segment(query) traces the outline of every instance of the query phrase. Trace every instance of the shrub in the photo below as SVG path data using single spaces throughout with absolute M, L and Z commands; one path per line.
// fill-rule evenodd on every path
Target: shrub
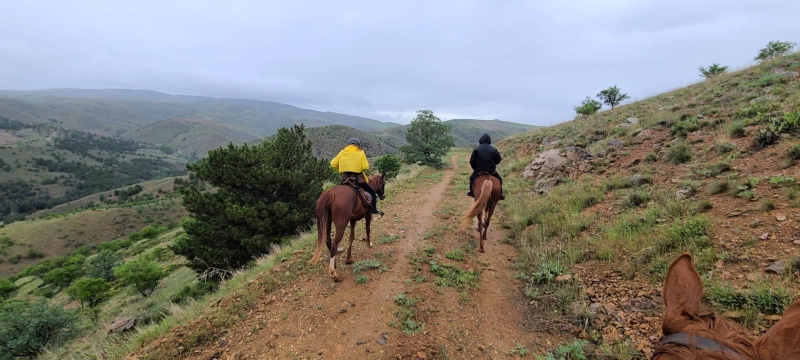
M 113 270 L 121 259 L 116 253 L 107 249 L 99 252 L 95 257 L 90 260 L 88 265 L 87 265 L 85 273 L 87 277 L 103 279 L 107 281 L 110 281 L 114 279 L 114 274 Z
M 27 258 L 31 259 L 42 258 L 46 255 L 45 254 L 38 250 L 33 248 L 30 248 L 27 253 Z
M 744 125 L 745 124 L 741 121 L 733 121 L 727 128 L 727 132 L 730 137 L 736 138 L 745 136 L 746 131 Z
M 715 145 L 715 151 L 718 155 L 722 155 L 730 152 L 735 149 L 735 144 L 731 142 L 724 142 Z
M 800 159 L 800 144 L 798 144 L 788 149 L 787 154 L 790 158 L 796 160 Z
M 4 299 L 8 299 L 13 292 L 17 290 L 17 288 L 15 284 L 9 279 L 4 279 L 0 280 L 0 297 Z
M 98 251 L 108 250 L 113 252 L 130 247 L 134 242 L 130 239 L 116 239 L 103 243 L 98 246 Z
M 718 180 L 720 181 L 715 181 L 710 184 L 708 188 L 708 193 L 712 195 L 721 193 L 727 191 L 729 187 L 729 183 L 725 180 Z
M 778 134 L 770 128 L 760 128 L 753 136 L 751 145 L 755 150 L 759 150 L 764 148 L 777 142 L 779 138 Z
M 68 339 L 72 334 L 72 330 L 77 322 L 77 317 L 73 314 L 65 311 L 60 307 L 47 305 L 43 299 L 35 303 L 30 303 L 26 301 L 11 301 L 0 303 L 0 328 L 0 356 L 19 357 L 27 357 L 32 358 L 42 352 L 46 346 Z
M 671 163 L 675 164 L 679 164 L 687 162 L 691 160 L 693 156 L 692 152 L 690 147 L 684 143 L 681 142 L 671 147 L 668 153 L 668 157 Z
M 394 178 L 399 172 L 402 165 L 399 159 L 396 155 L 392 154 L 386 154 L 375 160 L 374 165 L 375 167 L 384 177 L 387 180 Z
M 81 301 L 81 306 L 87 305 L 91 308 L 93 308 L 101 302 L 108 299 L 111 285 L 104 280 L 99 278 L 82 278 L 75 281 L 71 286 L 66 289 L 67 294 L 73 299 Z
M 701 125 L 699 120 L 695 117 L 694 117 L 679 121 L 670 127 L 670 133 L 675 136 L 680 137 L 687 137 L 688 133 L 693 132 L 699 129 Z
M 574 109 L 578 115 L 586 116 L 591 115 L 595 113 L 601 109 L 602 103 L 587 96 L 583 101 L 582 99 L 581 105 L 575 107 Z
M 726 66 L 721 66 L 716 63 L 711 64 L 708 68 L 705 68 L 701 66 L 699 69 L 701 73 L 700 77 L 701 76 L 705 78 L 709 78 L 715 76 L 725 73 L 728 67 Z
M 758 55 L 753 59 L 759 61 L 768 61 L 784 55 L 789 54 L 796 44 L 797 43 L 782 41 L 770 41 L 765 48 L 760 49 Z
M 114 270 L 114 275 L 123 283 L 132 285 L 145 297 L 153 291 L 157 286 L 159 281 L 166 275 L 156 262 L 141 259 L 137 259 L 124 264 Z

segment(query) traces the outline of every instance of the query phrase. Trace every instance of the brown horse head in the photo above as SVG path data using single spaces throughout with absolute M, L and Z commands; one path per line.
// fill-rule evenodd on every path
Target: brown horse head
M 378 196 L 379 196 L 380 200 L 385 200 L 385 193 L 384 195 L 385 188 L 385 182 L 383 174 L 374 174 L 370 176 L 369 185 L 372 186 Z
M 792 305 L 784 314 L 781 320 L 759 339 L 755 339 L 747 335 L 741 326 L 717 314 L 700 314 L 700 306 L 703 294 L 703 286 L 699 275 L 695 269 L 690 255 L 684 252 L 669 267 L 662 294 L 666 306 L 662 328 L 664 336 L 651 359 L 655 360 L 686 359 L 709 359 L 740 360 L 759 359 L 763 360 L 800 359 L 800 300 Z

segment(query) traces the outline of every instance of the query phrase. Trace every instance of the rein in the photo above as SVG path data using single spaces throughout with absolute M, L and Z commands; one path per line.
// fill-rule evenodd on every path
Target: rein
M 663 337 L 659 343 L 658 348 L 670 343 L 696 347 L 696 349 L 722 352 L 723 354 L 732 356 L 737 359 L 741 360 L 745 360 L 739 353 L 732 349 L 713 340 L 702 337 L 698 335 L 683 333 L 676 333 Z

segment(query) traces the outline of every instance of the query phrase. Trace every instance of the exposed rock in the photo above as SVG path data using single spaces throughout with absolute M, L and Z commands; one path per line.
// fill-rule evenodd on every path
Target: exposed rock
M 106 329 L 109 332 L 123 332 L 133 328 L 135 325 L 136 319 L 134 318 L 122 316 L 118 316 L 111 325 L 107 326 Z
M 613 138 L 608 140 L 608 145 L 614 148 L 619 149 L 624 147 L 625 145 L 624 141 L 619 139 Z
M 765 272 L 778 274 L 779 275 L 783 274 L 786 264 L 786 260 L 778 260 L 773 263 L 765 269 Z
M 772 71 L 772 74 L 782 77 L 790 78 L 794 78 L 800 76 L 800 74 L 796 71 L 792 71 L 781 68 L 776 68 L 776 69 Z
M 692 191 L 688 189 L 681 189 L 676 191 L 676 196 L 680 198 L 687 198 L 691 197 L 692 193 Z
M 389 338 L 387 333 L 382 333 L 380 337 L 376 340 L 377 343 L 381 345 L 386 345 L 388 342 Z
M 762 233 L 759 237 L 760 240 L 767 240 L 769 237 L 769 233 L 765 232 L 766 233 Z
M 636 124 L 640 121 L 636 118 L 634 117 L 630 117 L 625 121 L 630 124 Z
M 637 134 L 635 137 L 635 139 L 640 140 L 648 139 L 654 136 L 655 134 L 655 132 L 653 130 L 649 129 L 645 129 Z
M 544 138 L 542 141 L 543 150 L 546 151 L 553 149 L 560 143 L 560 139 L 556 139 Z
M 775 217 L 777 221 L 785 221 L 787 217 L 785 216 L 787 215 L 783 214 L 779 213 L 780 214 L 776 214 Z
M 565 155 L 568 159 L 572 161 L 577 162 L 584 160 L 593 160 L 593 155 L 583 148 L 574 146 L 571 146 L 564 149 Z
M 580 163 L 579 170 L 585 173 L 590 172 L 593 168 L 591 164 L 587 162 Z
M 542 166 L 542 170 L 545 171 L 551 172 L 559 170 L 564 170 L 568 163 L 568 159 L 560 155 L 556 154 L 551 154 L 545 161 L 545 162 Z

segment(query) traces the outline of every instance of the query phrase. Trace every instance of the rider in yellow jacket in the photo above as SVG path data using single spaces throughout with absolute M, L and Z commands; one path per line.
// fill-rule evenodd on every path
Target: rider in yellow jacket
M 362 148 L 358 139 L 353 137 L 348 140 L 346 147 L 342 150 L 332 159 L 330 163 L 334 170 L 342 174 L 343 179 L 349 175 L 357 174 L 357 184 L 370 194 L 373 200 L 372 208 L 370 209 L 371 213 L 383 216 L 383 212 L 377 211 L 377 205 L 378 197 L 374 189 L 369 185 L 369 181 L 364 171 L 369 170 L 369 164 L 366 155 Z

